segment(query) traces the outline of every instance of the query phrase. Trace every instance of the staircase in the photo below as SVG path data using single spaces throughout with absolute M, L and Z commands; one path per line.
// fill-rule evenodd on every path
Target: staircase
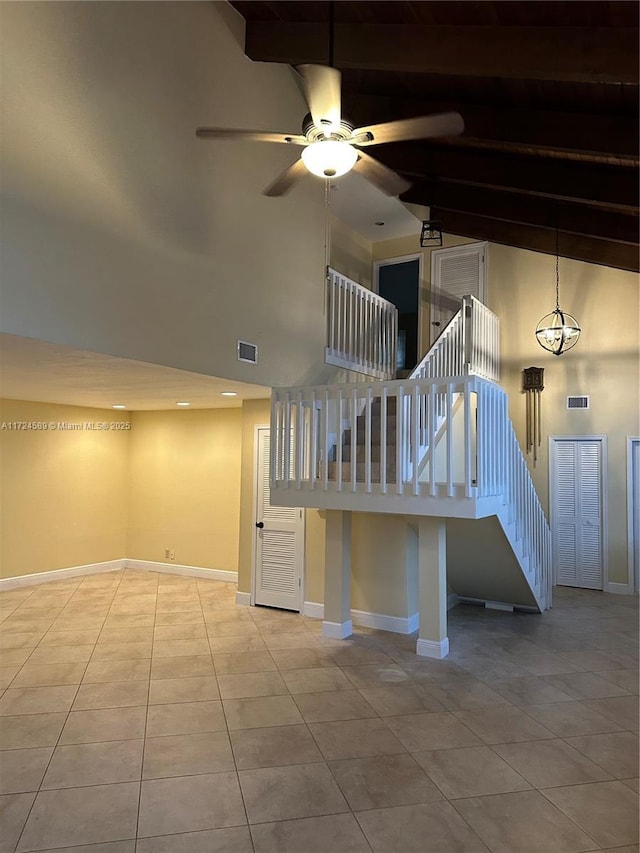
M 272 400 L 271 493 L 273 503 L 292 506 L 447 518 L 450 544 L 447 566 L 456 594 L 464 598 L 490 600 L 543 611 L 551 606 L 551 540 L 549 528 L 508 415 L 508 400 L 498 383 L 498 318 L 473 297 L 465 297 L 462 307 L 424 359 L 407 379 L 274 390 Z M 461 551 L 459 543 L 478 543 Z

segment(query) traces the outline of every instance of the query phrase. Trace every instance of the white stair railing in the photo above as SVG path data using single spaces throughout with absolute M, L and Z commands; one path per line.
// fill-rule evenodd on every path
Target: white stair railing
M 327 345 L 325 351 L 325 363 L 348 369 L 379 379 L 388 379 L 395 375 L 397 338 L 397 308 L 377 294 L 328 267 L 327 274 Z
M 421 499 L 489 500 L 494 512 L 498 511 L 530 582 L 545 607 L 550 600 L 551 578 L 551 541 L 549 528 L 508 416 L 506 393 L 494 383 L 477 376 L 448 377 L 344 384 L 274 390 L 272 398 L 271 465 L 272 502 L 277 503 L 278 495 L 291 490 L 308 493 L 315 491 L 317 503 L 303 503 L 328 508 L 339 503 L 343 509 L 348 495 L 351 509 L 363 508 L 362 496 L 373 495 L 403 496 L 403 513 L 423 514 Z M 420 466 L 423 446 L 430 447 L 428 465 Z

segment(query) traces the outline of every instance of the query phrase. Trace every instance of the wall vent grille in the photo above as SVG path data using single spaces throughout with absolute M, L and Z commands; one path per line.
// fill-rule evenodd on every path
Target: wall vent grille
M 567 409 L 590 409 L 589 400 L 589 396 L 567 396 Z
M 256 364 L 258 361 L 258 350 L 257 345 L 241 340 L 237 340 L 237 359 L 240 361 Z

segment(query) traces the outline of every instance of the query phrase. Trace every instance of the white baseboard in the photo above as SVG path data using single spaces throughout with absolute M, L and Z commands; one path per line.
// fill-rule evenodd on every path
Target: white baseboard
M 185 565 L 175 564 L 170 564 L 150 561 L 126 559 L 126 568 L 196 577 L 233 583 L 237 583 L 237 572 Z
M 514 605 L 496 601 L 486 600 L 485 603 L 485 608 L 495 610 L 510 612 L 514 612 Z
M 378 614 L 365 611 L 351 610 L 351 620 L 352 624 L 395 633 L 406 634 L 412 633 L 418 629 L 419 619 L 419 614 L 415 613 L 408 617 L 396 617 L 383 614 Z M 324 619 L 324 607 L 323 603 L 304 601 L 302 611 L 303 615 L 311 618 Z
M 620 583 L 608 582 L 605 586 L 604 591 L 608 593 L 628 595 L 629 593 L 630 595 L 629 586 L 627 583 Z
M 236 604 L 246 606 L 251 606 L 251 594 L 246 592 L 236 592 L 235 601 Z
M 431 641 L 418 638 L 416 646 L 416 655 L 437 659 L 443 659 L 449 654 L 449 642 L 448 637 L 441 641 Z
M 447 597 L 447 610 L 450 610 L 457 606 L 460 602 L 459 596 L 455 593 L 450 593 Z
M 5 590 L 68 579 L 80 576 L 97 574 L 115 571 L 125 568 L 126 564 L 125 558 L 83 565 L 75 566 L 14 577 L 0 579 L 0 589 Z
M 352 620 L 341 623 L 323 621 L 322 628 L 322 636 L 331 639 L 344 639 L 352 635 L 353 631 Z

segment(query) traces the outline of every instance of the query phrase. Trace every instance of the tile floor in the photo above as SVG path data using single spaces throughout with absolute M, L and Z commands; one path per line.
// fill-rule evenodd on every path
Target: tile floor
M 361 629 L 348 641 L 324 640 L 320 622 L 286 612 L 237 606 L 229 583 L 129 570 L 8 591 L 0 597 L 0 853 L 47 851 L 83 853 L 438 853 L 575 853 L 594 850 L 638 852 L 638 599 L 579 590 L 557 589 L 553 611 L 541 617 L 458 605 L 450 614 L 451 655 L 444 661 L 422 660 L 414 655 L 415 638 Z

